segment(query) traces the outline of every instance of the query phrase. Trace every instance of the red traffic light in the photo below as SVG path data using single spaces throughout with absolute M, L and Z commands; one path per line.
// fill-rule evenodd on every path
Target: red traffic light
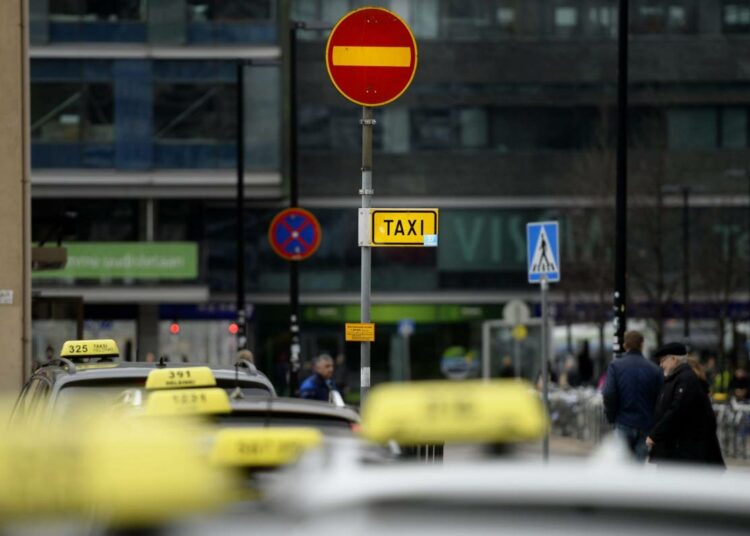
M 169 327 L 169 330 L 171 334 L 175 335 L 179 334 L 181 329 L 179 324 L 176 322 L 172 322 Z
M 231 335 L 236 335 L 239 331 L 239 327 L 237 323 L 233 322 L 229 324 L 228 330 Z

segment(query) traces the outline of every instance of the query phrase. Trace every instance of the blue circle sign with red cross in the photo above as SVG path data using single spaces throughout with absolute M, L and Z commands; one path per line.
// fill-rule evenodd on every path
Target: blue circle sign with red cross
M 304 260 L 312 255 L 320 245 L 321 237 L 321 230 L 320 225 L 315 216 L 308 211 L 297 207 L 284 209 L 276 215 L 269 226 L 269 241 L 274 251 L 285 260 L 296 261 Z

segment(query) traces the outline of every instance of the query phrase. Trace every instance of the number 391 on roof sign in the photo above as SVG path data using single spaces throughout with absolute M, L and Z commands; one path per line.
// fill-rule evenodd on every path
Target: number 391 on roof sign
M 341 18 L 332 31 L 326 45 L 326 66 L 332 82 L 336 88 L 344 97 L 358 105 L 372 107 L 381 106 L 394 101 L 408 88 L 415 74 L 417 65 L 417 50 L 416 41 L 408 25 L 396 14 L 383 8 L 365 7 L 351 12 Z

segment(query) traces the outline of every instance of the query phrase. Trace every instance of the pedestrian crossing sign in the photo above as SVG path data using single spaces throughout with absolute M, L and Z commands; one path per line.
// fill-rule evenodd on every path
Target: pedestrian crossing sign
M 550 282 L 560 282 L 560 267 L 558 221 L 552 222 L 536 222 L 527 224 L 527 245 L 528 279 L 529 283 L 540 283 L 543 278 Z

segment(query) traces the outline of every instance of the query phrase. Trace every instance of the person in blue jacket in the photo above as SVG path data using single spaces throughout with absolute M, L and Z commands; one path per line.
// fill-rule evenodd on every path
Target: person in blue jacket
M 609 366 L 603 392 L 603 398 L 607 420 L 614 424 L 615 432 L 625 439 L 631 451 L 638 460 L 645 461 L 648 454 L 646 439 L 654 424 L 654 411 L 664 380 L 662 372 L 656 365 L 645 358 L 642 352 L 644 339 L 641 333 L 635 330 L 624 333 L 624 345 L 625 353 L 615 358 Z
M 332 379 L 334 371 L 334 362 L 332 357 L 327 354 L 322 354 L 313 360 L 313 374 L 307 378 L 300 386 L 300 397 L 306 399 L 329 401 L 329 392 L 336 389 Z

